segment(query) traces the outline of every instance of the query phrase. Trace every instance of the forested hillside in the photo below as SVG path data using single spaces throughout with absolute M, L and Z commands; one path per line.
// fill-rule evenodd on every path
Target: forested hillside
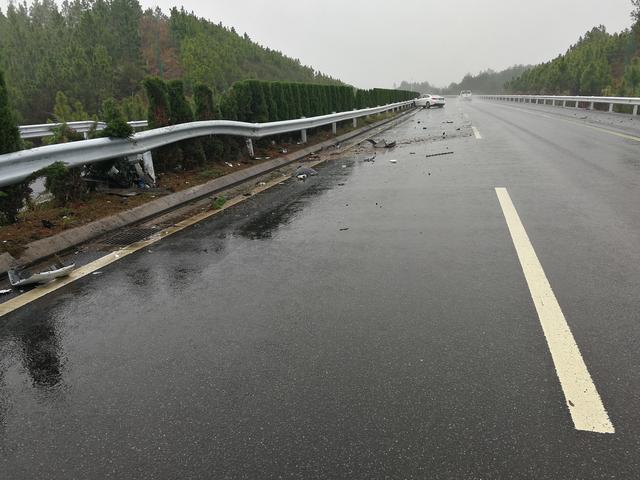
M 490 69 L 483 71 L 476 75 L 469 74 L 465 75 L 459 83 L 454 82 L 444 88 L 438 88 L 433 86 L 428 82 L 414 83 L 403 81 L 398 88 L 404 90 L 410 90 L 417 91 L 421 93 L 432 93 L 453 95 L 459 94 L 461 90 L 470 90 L 475 93 L 482 93 L 486 94 L 499 93 L 504 93 L 505 83 L 517 77 L 531 67 L 523 65 L 515 65 L 504 70 L 497 72 Z
M 253 42 L 248 36 L 175 8 L 167 16 L 160 9 L 143 11 L 137 0 L 67 0 L 60 7 L 52 0 L 35 0 L 28 5 L 24 3 L 9 6 L 6 12 L 0 12 L 0 67 L 5 73 L 10 95 L 22 123 L 40 123 L 53 118 L 56 97 L 67 104 L 58 105 L 57 111 L 70 111 L 73 117 L 61 120 L 77 120 L 96 115 L 105 99 L 114 98 L 120 102 L 127 117 L 137 119 L 146 117 L 146 102 L 141 85 L 142 79 L 149 74 L 168 80 L 181 78 L 189 95 L 196 83 L 203 83 L 219 95 L 237 80 L 252 79 L 339 84 L 340 82 L 302 65 L 299 61 Z
M 597 27 L 588 32 L 564 54 L 548 62 L 538 65 L 507 84 L 506 87 L 509 92 L 527 94 L 606 95 L 635 96 L 640 95 L 640 39 L 638 25 L 619 33 L 609 34 L 603 26 Z

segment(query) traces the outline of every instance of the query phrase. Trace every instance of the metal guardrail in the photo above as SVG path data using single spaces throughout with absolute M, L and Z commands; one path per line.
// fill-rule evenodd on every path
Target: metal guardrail
M 63 123 L 49 123 L 45 124 L 40 124 L 20 126 L 19 127 L 21 138 L 25 139 L 36 138 L 41 138 L 53 135 L 53 129 L 60 127 Z M 95 126 L 95 130 L 100 131 L 106 129 L 106 123 L 102 122 L 86 121 L 75 121 L 66 123 L 72 129 L 79 133 L 82 133 L 86 137 L 88 132 Z M 134 121 L 128 122 L 134 129 L 145 128 L 149 125 L 145 119 L 141 121 Z
M 640 104 L 640 97 L 616 97 L 594 96 L 559 96 L 537 95 L 477 95 L 480 99 L 507 101 L 519 103 L 533 103 L 537 104 L 541 103 L 546 104 L 550 101 L 552 106 L 560 105 L 567 108 L 567 102 L 574 105 L 568 105 L 579 109 L 581 105 L 587 105 L 583 108 L 593 110 L 596 104 L 609 104 L 608 112 L 613 112 L 614 105 L 629 105 L 633 106 L 633 115 L 637 115 Z
M 143 153 L 172 143 L 208 135 L 228 135 L 245 137 L 251 139 L 277 135 L 295 131 L 301 131 L 302 143 L 306 143 L 306 130 L 330 124 L 335 128 L 335 123 L 353 119 L 355 124 L 357 118 L 409 107 L 413 105 L 415 101 L 406 101 L 383 106 L 300 119 L 266 123 L 250 123 L 220 120 L 193 122 L 135 133 L 130 139 L 101 138 L 46 146 L 0 155 L 0 187 L 17 183 L 24 180 L 34 173 L 56 162 L 62 162 L 72 167 L 79 166 L 119 157 L 127 157 Z

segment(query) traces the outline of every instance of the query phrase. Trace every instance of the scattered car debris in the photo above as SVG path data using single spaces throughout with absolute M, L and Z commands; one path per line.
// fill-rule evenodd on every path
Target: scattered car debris
M 281 149 L 280 147 L 279 153 L 283 154 L 287 154 L 288 153 L 288 149 L 283 147 Z
M 96 271 L 92 272 L 92 275 L 100 275 L 104 272 L 100 271 Z
M 230 167 L 233 167 L 233 164 L 229 162 L 224 162 L 225 164 L 226 165 Z
M 425 127 L 422 128 L 423 130 L 427 130 L 427 128 Z
M 432 157 L 446 155 L 455 153 L 453 151 L 449 151 L 447 152 L 441 152 L 437 153 L 429 154 L 426 155 L 426 158 Z
M 310 176 L 314 176 L 318 175 L 318 172 L 312 168 L 303 166 L 300 166 L 294 173 L 295 176 L 300 177 L 301 175 L 305 175 L 305 178 Z
M 338 183 L 338 186 L 343 186 L 346 184 L 344 183 Z
M 137 190 L 122 188 L 110 188 L 105 190 L 104 189 L 104 193 L 125 198 L 136 196 L 141 193 Z M 102 191 L 101 189 L 97 191 Z
M 55 226 L 55 224 L 48 220 L 44 219 L 41 222 L 43 227 L 50 229 L 54 228 Z
M 259 183 L 258 181 L 257 186 L 266 186 L 266 182 L 262 181 L 260 182 Z
M 307 179 L 307 175 L 305 174 L 299 174 L 301 175 L 297 175 L 296 178 L 302 181 L 305 181 Z
M 376 155 L 374 152 L 374 155 L 367 157 L 363 159 L 363 162 L 371 162 L 371 163 L 375 162 Z
M 272 157 L 268 156 L 263 156 L 265 157 L 253 157 L 254 160 L 268 160 Z M 237 166 L 241 166 L 241 164 L 239 162 Z M 224 162 L 228 165 L 229 165 L 227 162 Z M 234 166 L 232 165 L 230 165 L 230 166 Z
M 409 152 L 410 155 L 414 155 L 417 153 L 415 152 Z
M 389 162 L 394 164 L 398 162 L 397 161 L 396 159 L 390 159 Z
M 67 276 L 75 269 L 75 263 L 68 265 L 63 264 L 61 260 L 58 257 L 56 263 L 52 265 L 47 269 L 34 273 L 27 269 L 13 269 L 8 271 L 9 281 L 13 287 L 18 287 L 36 284 L 46 283 L 57 278 Z
M 248 197 L 252 196 L 252 193 L 250 192 L 245 193 L 243 195 L 244 197 Z
M 0 295 L 3 295 L 11 293 L 13 291 L 10 289 L 3 289 L 1 290 L 0 291 Z
M 345 228 L 340 228 L 339 231 L 345 231 L 349 230 L 349 227 L 343 227 Z
M 366 139 L 366 141 L 372 144 L 374 148 L 391 148 L 395 147 L 397 143 L 396 141 L 388 142 L 384 139 L 380 141 L 377 141 L 373 139 Z
M 455 122 L 449 120 L 444 122 L 443 123 L 451 124 Z

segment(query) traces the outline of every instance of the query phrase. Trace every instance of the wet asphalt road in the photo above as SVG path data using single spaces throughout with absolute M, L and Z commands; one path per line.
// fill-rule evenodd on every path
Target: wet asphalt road
M 320 175 L 305 182 L 289 181 L 129 257 L 0 319 L 0 471 L 5 479 L 135 478 L 468 479 L 627 479 L 640 477 L 640 214 L 640 143 L 564 121 L 556 113 L 476 101 L 462 104 L 452 99 L 444 110 L 423 111 L 383 136 L 400 141 L 397 149 L 379 153 L 375 163 L 362 162 L 368 151 L 351 154 L 320 167 Z M 507 187 L 617 432 L 609 435 L 575 431 L 494 187 Z M 454 154 L 428 158 L 424 155 L 449 151 Z M 473 136 L 471 124 L 483 135 L 480 141 Z

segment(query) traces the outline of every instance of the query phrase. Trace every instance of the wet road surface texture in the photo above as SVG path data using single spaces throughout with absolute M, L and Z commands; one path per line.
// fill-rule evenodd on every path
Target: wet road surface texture
M 540 115 L 529 109 L 482 102 L 460 103 L 452 99 L 444 110 L 425 110 L 382 136 L 400 143 L 394 150 L 378 151 L 375 163 L 362 161 L 372 150 L 353 152 L 318 168 L 320 174 L 303 182 L 291 180 L 109 266 L 0 319 L 0 471 L 6 479 L 172 478 L 431 479 L 626 479 L 640 476 L 640 296 L 640 169 L 638 142 Z M 494 188 L 506 186 L 580 349 L 616 432 L 609 435 L 576 430 Z

